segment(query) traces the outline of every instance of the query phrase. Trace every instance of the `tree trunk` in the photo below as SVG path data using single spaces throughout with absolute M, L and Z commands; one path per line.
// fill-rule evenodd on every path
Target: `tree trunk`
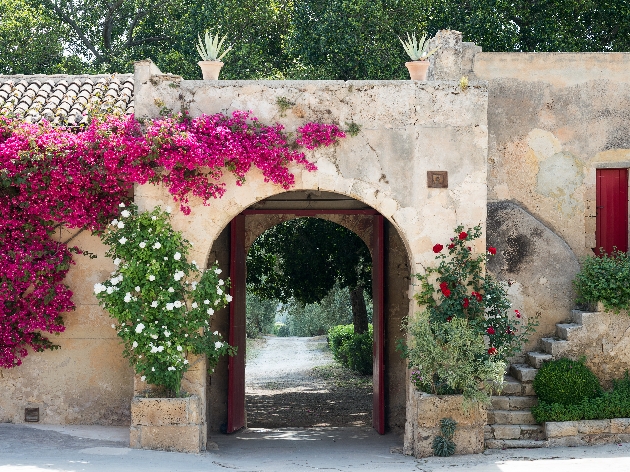
M 362 285 L 350 290 L 350 298 L 353 316 L 354 332 L 356 334 L 361 334 L 368 331 L 368 322 L 367 313 L 364 296 L 364 290 Z

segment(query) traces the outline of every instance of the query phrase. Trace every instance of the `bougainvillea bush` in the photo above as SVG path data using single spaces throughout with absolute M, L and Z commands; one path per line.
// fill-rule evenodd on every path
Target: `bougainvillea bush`
M 36 124 L 0 117 L 0 352 L 0 366 L 8 368 L 20 365 L 29 348 L 40 350 L 56 347 L 42 333 L 57 333 L 64 330 L 61 314 L 74 308 L 69 289 L 61 283 L 72 261 L 68 246 L 50 239 L 56 227 L 82 228 L 100 233 L 110 221 L 118 216 L 120 203 L 129 203 L 134 183 L 164 185 L 185 214 L 190 213 L 189 198 L 199 198 L 204 204 L 225 194 L 225 185 L 220 179 L 226 172 L 234 174 L 241 185 L 252 166 L 261 170 L 265 180 L 289 189 L 295 180 L 288 168 L 289 163 L 296 163 L 309 170 L 316 169 L 286 136 L 281 125 L 265 126 L 248 112 L 236 111 L 231 115 L 217 114 L 190 118 L 186 113 L 140 122 L 132 116 L 97 116 L 83 129 L 56 128 L 45 122 Z M 334 125 L 308 124 L 297 130 L 295 140 L 310 146 L 334 144 L 344 134 Z
M 496 254 L 496 249 L 490 246 L 485 254 L 473 254 L 472 243 L 482 235 L 480 226 L 464 230 L 463 225 L 455 228 L 455 235 L 445 246 L 438 243 L 433 248 L 438 263 L 436 267 L 426 267 L 424 274 L 416 274 L 420 284 L 420 291 L 416 296 L 417 303 L 425 310 L 407 324 L 409 346 L 401 345 L 404 354 L 409 360 L 409 367 L 413 369 L 411 382 L 420 390 L 432 393 L 462 393 L 469 399 L 487 401 L 494 387 L 501 384 L 504 371 L 510 357 L 520 350 L 537 323 L 532 318 L 523 324 L 519 310 L 511 310 L 505 285 L 501 283 L 485 272 L 486 258 Z
M 103 241 L 110 246 L 107 256 L 113 260 L 116 269 L 106 281 L 95 284 L 94 291 L 100 304 L 117 321 L 112 326 L 125 345 L 124 354 L 141 377 L 149 383 L 164 387 L 175 395 L 179 394 L 182 376 L 189 366 L 189 354 L 203 354 L 207 356 L 209 368 L 213 368 L 221 355 L 232 354 L 234 350 L 223 341 L 219 332 L 210 330 L 210 321 L 214 313 L 232 300 L 228 293 L 229 281 L 221 279 L 221 270 L 215 265 L 202 272 L 198 269 L 196 261 L 188 262 L 187 258 L 191 245 L 179 232 L 173 230 L 169 220 L 169 212 L 159 208 L 139 214 L 135 205 L 122 204 L 120 218 L 113 220 L 103 235 Z

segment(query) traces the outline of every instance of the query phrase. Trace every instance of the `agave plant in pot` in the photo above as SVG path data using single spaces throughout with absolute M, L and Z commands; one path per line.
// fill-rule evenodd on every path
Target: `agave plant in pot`
M 221 69 L 223 65 L 222 58 L 232 49 L 231 45 L 221 53 L 221 49 L 226 38 L 226 34 L 219 41 L 219 35 L 218 33 L 213 37 L 207 29 L 205 33 L 204 41 L 198 36 L 197 50 L 202 59 L 198 63 L 202 71 L 204 81 L 205 80 L 217 80 Z
M 409 71 L 411 80 L 426 80 L 429 64 L 429 57 L 437 51 L 437 47 L 430 51 L 428 50 L 429 44 L 429 40 L 424 34 L 418 42 L 414 32 L 411 36 L 407 32 L 407 41 L 403 41 L 399 36 L 399 39 L 411 60 L 410 62 L 406 62 L 405 64 Z

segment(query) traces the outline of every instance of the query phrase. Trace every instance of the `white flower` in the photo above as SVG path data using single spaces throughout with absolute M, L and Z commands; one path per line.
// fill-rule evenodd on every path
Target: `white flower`
M 222 295 L 223 293 L 222 289 L 219 287 L 217 287 L 217 293 L 218 295 Z
M 110 280 L 110 283 L 115 286 L 116 285 L 118 284 L 120 280 L 119 281 L 118 277 L 115 277 Z
M 181 258 L 181 253 L 177 252 L 176 252 L 173 257 L 174 260 L 180 260 Z
M 115 324 L 113 324 L 110 326 L 114 329 L 116 329 L 116 328 Z
M 190 363 L 189 362 L 187 359 L 184 359 L 183 363 L 186 364 Z
M 166 310 L 171 311 L 174 309 L 174 304 L 172 303 L 167 303 L 166 306 Z
M 179 271 L 174 274 L 174 280 L 177 281 L 181 280 L 185 275 L 186 274 L 182 271 Z
M 191 263 L 196 266 L 197 266 L 197 263 L 194 259 Z
M 153 275 L 149 275 L 148 279 L 150 280 L 148 281 L 155 281 L 155 276 Z
M 218 284 L 220 286 L 224 285 L 224 281 L 221 279 L 219 279 Z
M 175 367 L 171 366 L 169 366 L 167 370 L 171 371 L 175 371 L 176 369 Z
M 146 380 L 146 376 L 142 375 L 144 376 L 141 376 L 141 381 L 145 381 Z
M 207 313 L 208 315 L 212 316 L 214 313 L 214 309 L 212 308 L 208 308 Z
M 191 283 L 193 291 L 196 290 L 197 284 L 199 284 L 195 281 L 194 281 Z
M 151 303 L 151 307 L 156 308 L 158 307 L 158 301 L 154 301 Z
M 207 298 L 203 303 L 207 305 L 211 304 L 210 303 L 210 302 Z
M 121 208 L 125 208 L 125 204 L 124 203 L 120 203 L 119 206 Z
M 151 218 L 154 222 L 157 218 L 156 216 L 152 216 Z
M 155 367 L 152 367 L 152 371 L 155 372 Z
M 171 333 L 167 330 L 165 330 L 164 333 L 165 337 L 169 338 L 167 337 L 169 337 Z
M 174 293 L 174 289 L 171 287 L 169 287 L 168 292 L 170 293 Z
M 176 348 L 178 352 L 179 350 L 180 352 L 184 349 L 182 347 L 178 345 Z
M 152 350 L 149 352 L 154 353 L 158 352 L 158 350 L 156 346 L 152 346 L 151 349 Z
M 180 308 L 182 305 L 181 301 L 178 300 L 174 302 L 174 307 L 176 308 Z
M 135 289 L 136 292 L 140 292 L 141 288 L 138 286 L 136 286 Z
M 165 209 L 166 213 L 170 214 L 172 211 L 171 207 L 169 206 L 168 205 Z
M 113 262 L 117 267 L 120 264 L 121 260 L 120 258 L 116 258 Z
M 134 348 L 138 347 L 138 345 L 137 341 L 133 341 L 132 346 L 132 348 Z
M 123 237 L 119 239 L 120 244 L 123 245 L 127 242 L 127 239 L 124 237 Z
M 120 221 L 119 221 L 117 225 L 117 226 L 119 229 L 123 229 L 125 227 L 124 222 Z
M 159 249 L 161 248 L 161 244 L 158 240 L 158 242 L 155 242 L 153 246 L 154 249 Z
M 130 302 L 132 298 L 130 293 L 128 291 L 125 295 L 124 300 L 127 304 L 128 303 Z
M 142 323 L 139 323 L 135 329 L 136 334 L 137 333 L 141 333 L 145 327 L 146 326 Z
M 215 347 L 216 349 L 220 349 L 223 345 L 223 343 L 219 341 L 215 342 Z
M 107 287 L 106 291 L 108 295 L 109 294 L 112 294 L 114 291 L 114 287 Z
M 168 257 L 165 256 L 164 259 L 166 261 L 168 261 Z
M 218 268 L 217 268 L 213 271 L 217 274 L 221 274 L 222 272 L 222 270 Z
M 94 286 L 94 293 L 97 294 L 107 290 L 107 287 L 104 285 L 100 283 L 96 283 Z
M 226 297 L 226 299 L 228 303 L 232 301 L 233 299 L 233 297 L 229 294 L 227 294 Z
M 158 339 L 158 335 L 157 334 L 153 334 L 149 336 L 153 339 Z
M 217 299 L 217 301 L 216 299 L 214 305 L 217 306 L 219 304 L 220 300 L 221 299 Z
M 142 241 L 144 242 L 139 243 L 139 247 L 143 249 L 144 248 L 146 247 L 146 242 Z
M 164 350 L 164 346 L 159 346 L 157 349 L 158 352 L 162 352 Z
M 128 210 L 124 210 L 121 212 L 121 216 L 126 218 L 130 216 L 131 215 L 129 211 Z
M 118 224 L 118 220 L 116 219 L 114 219 L 111 223 L 112 226 L 116 226 Z
M 212 333 L 215 335 L 219 335 L 219 333 L 220 332 L 216 331 Z
M 194 310 L 195 309 L 198 308 L 198 304 L 195 302 L 193 302 L 191 306 Z

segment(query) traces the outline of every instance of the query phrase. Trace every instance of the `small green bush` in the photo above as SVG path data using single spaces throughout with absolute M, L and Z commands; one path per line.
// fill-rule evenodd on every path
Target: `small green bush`
M 573 405 L 565 405 L 557 403 L 549 403 L 542 401 L 536 406 L 531 409 L 532 414 L 535 420 L 539 423 L 550 421 L 574 421 L 599 419 L 626 418 L 630 417 L 630 379 L 627 372 L 624 378 L 613 382 L 613 387 L 612 391 L 603 393 L 600 397 L 583 399 L 579 404 Z
M 564 405 L 577 405 L 585 399 L 591 399 L 600 396 L 602 392 L 598 379 L 582 361 L 574 361 L 566 358 L 562 358 L 545 363 L 538 372 L 533 382 L 534 389 L 540 401 L 551 404 L 556 403 Z
M 358 335 L 354 333 L 353 325 L 339 325 L 330 329 L 328 335 L 328 342 L 334 357 L 337 361 L 355 371 L 365 375 L 373 373 L 373 326 L 370 324 L 367 332 Z
M 606 309 L 617 312 L 621 310 L 630 310 L 630 285 L 628 281 L 630 277 L 630 257 L 628 253 L 616 251 L 610 255 L 588 257 L 583 261 L 581 269 L 573 282 L 578 296 L 577 303 L 594 303 L 601 301 Z

